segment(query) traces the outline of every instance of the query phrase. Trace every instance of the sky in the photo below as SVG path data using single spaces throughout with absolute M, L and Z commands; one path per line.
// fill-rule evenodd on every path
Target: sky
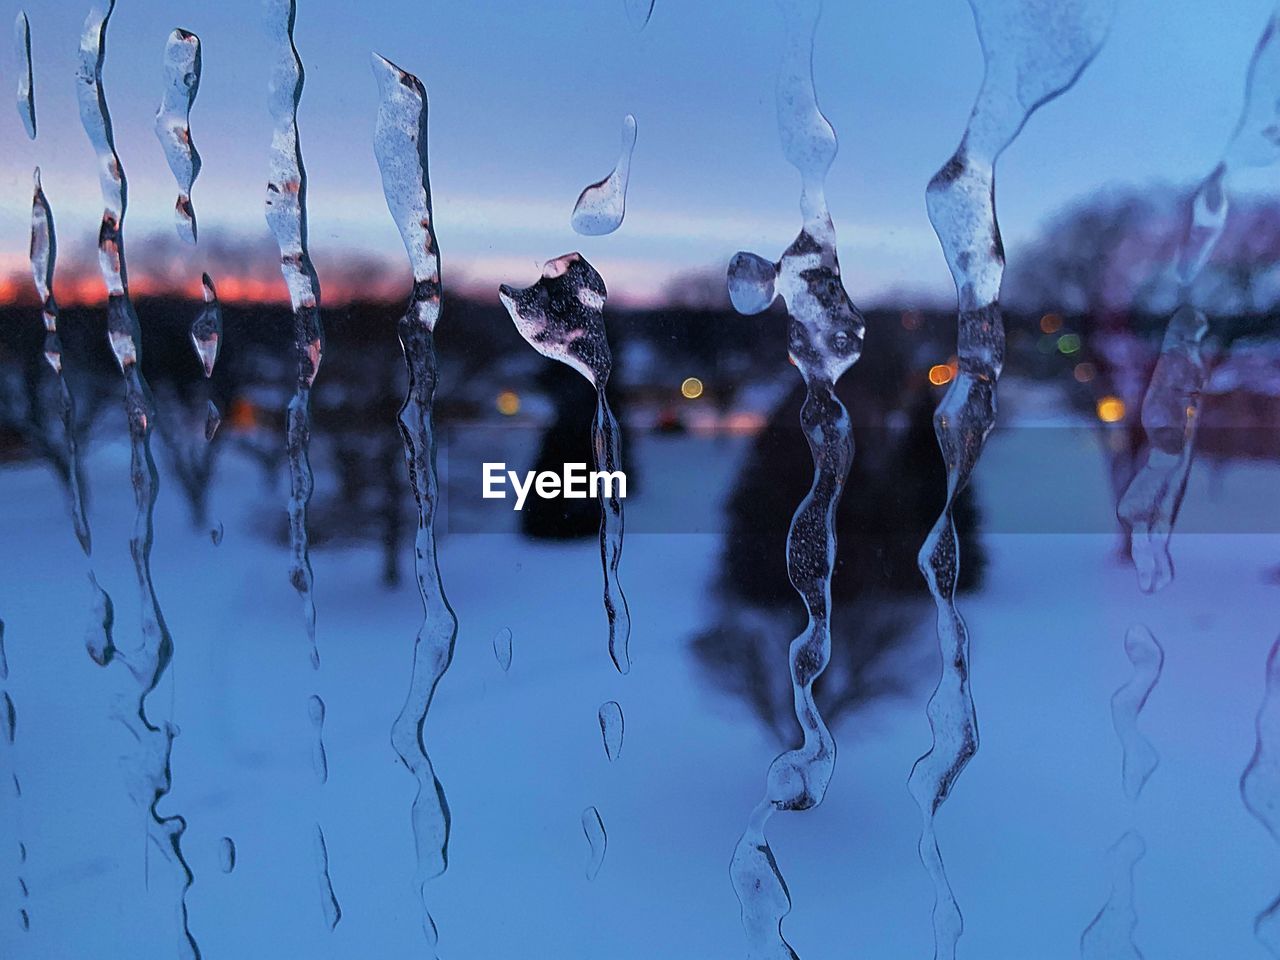
M 799 229 L 798 176 L 785 162 L 778 141 L 773 91 L 781 42 L 781 18 L 773 0 L 657 0 L 651 22 L 639 33 L 625 14 L 624 0 L 466 1 L 435 0 L 299 0 L 295 38 L 307 72 L 299 122 L 308 175 L 312 249 L 323 284 L 357 283 L 371 257 L 407 274 L 403 251 L 383 200 L 371 141 L 378 96 L 368 59 L 375 50 L 422 78 L 430 94 L 431 181 L 445 283 L 485 291 L 499 282 L 532 283 L 542 262 L 576 248 L 597 265 L 616 299 L 654 300 L 674 275 L 719 270 L 739 248 L 776 258 Z M 262 212 L 270 131 L 266 102 L 268 52 L 261 0 L 119 0 L 108 33 L 105 88 L 130 189 L 126 234 L 135 280 L 149 252 L 163 251 L 170 273 L 198 279 L 218 241 L 270 258 L 272 248 Z M 951 281 L 924 213 L 923 186 L 956 147 L 981 76 L 982 56 L 965 0 L 828 0 L 815 45 L 818 98 L 842 143 L 827 184 L 846 283 L 856 303 L 871 304 L 904 294 L 917 301 L 948 298 Z M 1120 0 L 1112 36 L 1075 88 L 1039 111 L 998 165 L 998 209 L 1011 262 L 1054 211 L 1109 184 L 1192 183 L 1213 166 L 1239 114 L 1246 64 L 1272 7 L 1266 0 Z M 92 152 L 76 113 L 74 82 L 78 40 L 89 2 L 29 0 L 40 137 L 29 143 L 14 107 L 0 113 L 0 275 L 26 270 L 31 167 L 39 163 L 68 263 L 92 244 L 101 210 Z M 183 250 L 170 225 L 176 188 L 151 127 L 161 93 L 161 56 L 166 36 L 179 25 L 202 38 L 203 76 L 191 129 L 205 166 L 192 194 L 204 242 Z M 617 234 L 580 238 L 568 224 L 581 187 L 607 175 L 617 158 L 622 117 L 630 111 L 639 127 L 625 222 Z M 15 90 L 17 57 L 0 55 L 0 88 Z M 1242 181 L 1248 189 L 1275 189 L 1274 171 Z M 2 13 L 12 21 L 20 4 L 4 0 Z

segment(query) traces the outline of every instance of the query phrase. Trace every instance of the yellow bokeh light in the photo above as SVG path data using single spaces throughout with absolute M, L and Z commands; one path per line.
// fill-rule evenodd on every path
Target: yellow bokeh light
M 1108 395 L 1101 398 L 1097 401 L 1096 410 L 1098 418 L 1105 423 L 1115 423 L 1123 420 L 1126 412 L 1125 403 L 1120 398 Z
M 509 390 L 504 390 L 498 394 L 495 403 L 497 410 L 502 414 L 506 416 L 512 416 L 519 412 L 521 404 L 519 396 L 515 391 Z
M 931 383 L 937 386 L 945 385 L 953 379 L 955 372 L 952 366 L 945 364 L 938 364 L 931 367 L 928 373 L 928 376 Z
M 704 386 L 701 380 L 695 377 L 689 377 L 682 382 L 680 390 L 683 396 L 688 399 L 696 399 L 703 395 Z

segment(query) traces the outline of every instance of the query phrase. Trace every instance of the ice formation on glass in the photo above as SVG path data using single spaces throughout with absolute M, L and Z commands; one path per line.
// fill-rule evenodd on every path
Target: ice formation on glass
M 1003 365 L 1005 342 L 999 295 L 1004 266 L 1004 253 L 995 211 L 994 164 L 1037 108 L 1070 88 L 1101 48 L 1114 12 L 1115 0 L 970 0 L 985 60 L 985 74 L 959 148 L 929 183 L 926 195 L 928 212 L 956 284 L 958 308 L 958 372 L 934 415 L 934 428 L 947 472 L 947 493 L 944 510 L 922 546 L 918 562 L 936 603 L 941 676 L 927 708 L 933 746 L 914 765 L 908 784 L 924 818 L 919 851 L 934 886 L 933 925 L 937 960 L 952 960 L 963 928 L 962 916 L 947 879 L 935 829 L 935 815 L 978 747 L 978 730 L 969 679 L 969 636 L 954 599 L 960 561 L 953 511 L 956 500 L 967 484 L 996 416 L 996 384 Z
M 569 253 L 546 263 L 541 278 L 531 287 L 519 289 L 503 284 L 499 295 L 522 337 L 544 356 L 564 363 L 583 375 L 596 389 L 597 403 L 592 432 L 595 471 L 613 474 L 622 470 L 618 426 L 607 401 L 606 388 L 613 365 L 603 315 L 607 293 L 603 278 L 579 253 Z M 604 580 L 604 602 L 609 624 L 609 653 L 617 670 L 625 675 L 631 667 L 628 649 L 630 617 L 626 599 L 617 578 L 622 549 L 624 528 L 623 506 L 615 483 L 601 499 L 602 515 L 600 543 Z
M 1254 752 L 1240 780 L 1239 788 L 1245 806 L 1266 830 L 1276 843 L 1280 843 L 1280 752 L 1276 749 L 1280 741 L 1280 638 L 1270 648 L 1266 664 L 1264 699 L 1255 720 L 1256 739 Z M 1256 915 L 1254 928 L 1257 939 L 1276 957 L 1280 957 L 1280 895 Z
M 14 25 L 16 58 L 18 62 L 17 106 L 28 137 L 34 140 L 37 135 L 29 22 L 25 11 L 18 11 Z
M 323 698 L 313 694 L 308 699 L 308 712 L 314 735 L 312 750 L 312 758 L 313 772 L 320 784 L 327 782 L 328 776 L 327 756 L 323 736 L 323 730 L 326 710 Z
M 29 913 L 25 904 L 30 895 L 25 876 L 26 847 L 21 838 L 21 814 L 14 818 L 18 826 L 18 849 L 19 853 L 16 880 L 23 901 L 18 914 L 20 927 L 24 930 L 29 929 Z M 3 721 L 7 740 L 11 747 L 15 743 L 16 729 L 16 709 L 7 689 L 0 688 L 0 695 L 3 699 L 5 716 Z M 9 668 L 5 646 L 5 622 L 0 619 L 0 684 L 9 680 Z M 10 767 L 16 803 L 20 804 L 22 795 L 20 782 L 17 771 L 17 760 L 11 748 L 10 753 L 11 760 Z
M 493 638 L 493 648 L 497 661 L 504 672 L 509 671 L 512 661 L 513 650 L 512 646 L 513 638 L 512 631 L 504 626 Z
M 192 141 L 189 123 L 189 114 L 199 88 L 202 62 L 200 39 L 193 33 L 177 27 L 169 36 L 164 53 L 165 91 L 155 120 L 155 132 L 162 146 L 169 166 L 177 182 L 179 191 L 175 207 L 175 221 L 178 235 L 193 245 L 197 238 L 196 220 L 190 194 L 201 167 L 201 158 Z
M 825 179 L 838 150 L 836 134 L 819 107 L 813 82 L 813 41 L 822 5 L 820 0 L 778 0 L 786 25 L 786 41 L 776 89 L 778 125 L 784 154 L 801 176 L 801 231 L 776 264 L 752 253 L 737 253 L 728 269 L 728 288 L 735 309 L 748 314 L 763 312 L 780 295 L 787 309 L 788 351 L 807 388 L 800 421 L 814 462 L 813 482 L 793 517 L 787 540 L 787 566 L 790 579 L 805 604 L 808 620 L 805 630 L 790 643 L 789 658 L 795 713 L 804 737 L 801 746 L 776 756 L 767 773 L 765 793 L 738 842 L 729 866 L 751 957 L 795 957 L 780 928 L 792 904 L 767 839 L 765 827 L 774 810 L 806 810 L 821 803 L 834 770 L 837 746 L 814 701 L 813 685 L 830 660 L 831 576 L 836 554 L 834 516 L 853 457 L 853 441 L 848 412 L 835 393 L 835 382 L 860 358 L 865 322 L 843 287 L 836 247 L 836 232 L 825 199 Z
M 141 645 L 119 652 L 139 686 L 136 709 L 121 716 L 140 744 L 143 797 L 150 815 L 148 834 L 162 852 L 174 878 L 176 915 L 181 932 L 178 945 L 181 957 L 198 960 L 201 954 L 188 925 L 186 895 L 194 878 L 180 848 L 187 822 L 179 815 L 162 815 L 158 808 L 171 789 L 171 756 L 176 729 L 169 722 L 153 723 L 148 710 L 148 699 L 166 673 L 173 656 L 173 642 L 165 622 L 152 579 L 150 562 L 154 531 L 153 516 L 158 486 L 150 439 L 154 418 L 149 403 L 149 392 L 141 371 L 140 326 L 128 293 L 122 226 L 126 209 L 127 181 L 115 148 L 110 117 L 102 85 L 106 33 L 115 0 L 96 4 L 88 15 L 80 43 L 77 89 L 81 121 L 96 153 L 104 210 L 99 236 L 99 263 L 108 295 L 107 318 L 108 340 L 124 380 L 136 514 L 130 546 L 142 603 Z
M 618 757 L 622 748 L 624 733 L 624 717 L 620 704 L 613 700 L 603 703 L 598 711 L 598 719 L 605 751 L 607 757 L 611 762 Z
M 637 124 L 634 116 L 628 113 L 623 122 L 621 150 L 618 161 L 608 177 L 585 188 L 578 197 L 571 218 L 571 225 L 577 233 L 587 236 L 609 235 L 620 227 L 625 215 L 625 202 L 631 162 L 637 137 Z
M 59 311 L 52 290 L 56 259 L 56 236 L 52 211 L 42 188 L 40 170 L 36 168 L 33 175 L 30 256 L 35 289 L 40 300 L 45 331 L 44 356 L 57 377 L 63 431 L 68 453 L 68 486 L 73 524 L 77 540 L 89 564 L 88 577 L 93 615 L 86 637 L 86 649 L 98 665 L 108 664 L 116 652 L 112 635 L 114 615 L 112 600 L 99 584 L 92 568 L 92 539 L 87 514 L 78 441 L 76 431 L 74 402 L 63 373 L 61 344 L 57 326 Z
M 594 880 L 602 866 L 607 848 L 607 836 L 603 822 L 597 809 L 593 806 L 588 806 L 583 811 L 581 817 L 582 828 L 587 839 L 589 855 L 586 871 L 586 875 L 589 880 Z
M 1125 651 L 1133 669 L 1130 679 L 1113 694 L 1111 705 L 1113 726 L 1122 748 L 1122 777 L 1125 796 L 1131 805 L 1136 804 L 1144 787 L 1159 763 L 1158 752 L 1138 728 L 1138 719 L 1161 676 L 1164 659 L 1163 649 L 1147 626 L 1135 624 L 1125 633 Z M 1138 920 L 1134 899 L 1134 876 L 1137 864 L 1146 853 L 1145 841 L 1137 829 L 1128 829 L 1108 852 L 1111 877 L 1111 890 L 1106 902 L 1083 932 L 1080 947 L 1083 960 L 1141 960 L 1142 955 L 1134 936 Z
M 428 103 L 425 88 L 418 78 L 375 54 L 372 65 L 381 95 L 373 140 L 387 205 L 401 235 L 411 267 L 413 287 L 398 329 L 408 376 L 408 390 L 398 418 L 416 508 L 415 569 L 424 616 L 415 639 L 409 693 L 392 729 L 392 746 L 418 783 L 411 814 L 416 856 L 416 882 L 423 912 L 423 930 L 433 949 L 438 935 L 427 905 L 426 883 L 446 870 L 451 820 L 447 801 L 426 749 L 424 726 L 437 685 L 452 661 L 458 621 L 445 595 L 439 569 L 434 522 L 439 495 L 433 410 L 438 368 L 433 332 L 442 312 L 440 262 L 433 226 L 428 159 Z M 493 647 L 505 670 L 510 664 L 510 631 L 504 651 L 496 636 Z
M 1243 111 L 1219 163 L 1203 180 L 1192 197 L 1189 222 L 1176 263 L 1181 305 L 1168 324 L 1159 358 L 1142 405 L 1141 417 L 1148 444 L 1148 454 L 1122 497 L 1117 513 L 1130 536 L 1131 552 L 1142 591 L 1152 593 L 1167 585 L 1175 576 L 1169 542 L 1185 490 L 1193 456 L 1203 387 L 1208 372 L 1199 348 L 1210 326 L 1206 316 L 1190 304 L 1190 289 L 1221 238 L 1228 212 L 1228 184 L 1233 170 L 1272 166 L 1280 157 L 1280 9 L 1276 8 L 1256 46 L 1248 70 Z

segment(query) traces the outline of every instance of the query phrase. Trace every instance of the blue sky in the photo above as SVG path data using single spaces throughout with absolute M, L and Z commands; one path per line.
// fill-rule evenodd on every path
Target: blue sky
M 798 181 L 778 147 L 773 98 L 781 19 L 772 0 L 659 0 L 647 30 L 635 32 L 620 0 L 471 1 L 379 0 L 358 5 L 334 0 L 299 0 L 297 40 L 308 73 L 300 120 L 310 183 L 312 245 L 322 277 L 354 252 L 404 260 L 383 202 L 371 140 L 377 96 L 368 56 L 374 49 L 421 76 L 431 96 L 432 177 L 446 282 L 530 282 L 541 261 L 577 248 L 600 267 L 615 294 L 644 296 L 678 271 L 714 268 L 740 247 L 775 257 L 798 229 Z M 923 186 L 956 145 L 981 74 L 981 54 L 964 0 L 828 0 L 816 48 L 817 93 L 842 142 L 828 185 L 848 285 L 856 301 L 870 304 L 896 290 L 946 296 L 950 281 L 924 215 Z M 1040 112 L 1001 161 L 998 209 L 1012 259 L 1055 207 L 1111 182 L 1192 181 L 1212 166 L 1238 115 L 1247 59 L 1272 7 L 1266 0 L 1122 0 L 1110 42 L 1074 90 Z M 266 49 L 260 0 L 119 0 L 109 33 L 106 84 L 120 152 L 129 176 L 131 258 L 148 232 L 167 229 L 175 189 L 151 127 L 160 94 L 162 46 L 170 29 L 183 25 L 203 38 L 204 74 L 191 125 L 205 167 L 193 194 L 202 232 L 222 228 L 257 243 L 267 236 L 261 208 L 270 128 L 265 103 Z M 29 0 L 41 137 L 29 144 L 13 107 L 0 111 L 0 268 L 25 260 L 31 165 L 40 163 L 65 250 L 92 242 L 100 210 L 91 152 L 76 115 L 73 80 L 79 31 L 89 5 L 71 0 Z M 640 126 L 625 224 L 612 237 L 582 238 L 571 231 L 568 218 L 579 189 L 608 173 L 617 156 L 621 118 L 634 112 Z M 0 56 L 0 87 L 14 90 L 16 59 Z M 1272 190 L 1275 174 L 1262 173 L 1245 185 Z M 202 266 L 198 248 L 185 256 L 194 277 Z M 20 5 L 7 0 L 2 6 L 10 23 Z

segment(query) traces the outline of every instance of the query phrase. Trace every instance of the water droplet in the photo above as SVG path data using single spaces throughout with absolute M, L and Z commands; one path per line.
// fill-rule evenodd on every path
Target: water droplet
M 624 719 L 622 710 L 618 702 L 610 700 L 601 705 L 598 712 L 598 719 L 601 731 L 605 752 L 610 761 L 616 760 L 622 748 L 624 731 Z
M 497 661 L 504 672 L 509 670 L 512 662 L 513 650 L 513 635 L 510 629 L 504 627 L 495 634 L 493 641 L 493 648 Z
M 199 312 L 190 329 L 190 339 L 199 360 L 206 378 L 211 377 L 221 349 L 223 326 L 220 305 L 212 279 L 205 272 L 202 276 L 202 288 L 203 302 Z
M 330 876 L 327 846 L 323 831 L 319 823 L 315 824 L 313 843 L 318 882 L 321 896 L 321 905 L 327 927 L 331 930 L 336 928 L 342 917 L 342 911 L 334 893 Z
M 576 202 L 571 219 L 571 225 L 577 233 L 587 236 L 607 235 L 617 230 L 622 224 L 625 214 L 625 202 L 629 179 L 629 171 L 637 135 L 637 124 L 634 116 L 628 114 L 623 120 L 621 153 L 613 171 L 604 179 L 585 188 Z
M 746 252 L 740 252 L 732 258 L 728 272 L 728 288 L 732 304 L 739 313 L 750 315 L 761 313 L 771 305 L 775 298 L 775 286 L 777 275 L 777 266 L 758 255 Z
M 232 838 L 225 836 L 218 841 L 218 856 L 220 869 L 225 874 L 229 874 L 234 870 L 237 860 L 237 851 L 236 846 Z
M 581 824 L 589 846 L 589 858 L 586 869 L 587 880 L 594 880 L 602 866 L 604 860 L 607 844 L 607 836 L 601 816 L 595 806 L 588 806 L 583 811 L 581 817 Z
M 218 522 L 215 526 L 210 529 L 210 538 L 212 543 L 215 547 L 220 546 L 223 541 L 225 530 L 224 526 L 222 522 Z
M 114 607 L 111 598 L 99 584 L 94 574 L 90 572 L 88 576 L 92 594 L 91 609 L 91 620 L 85 636 L 85 644 L 90 657 L 100 666 L 107 666 L 114 657 L 116 650 L 113 639 Z
M 8 680 L 9 672 L 5 642 L 5 624 L 3 620 L 0 620 L 0 680 Z

